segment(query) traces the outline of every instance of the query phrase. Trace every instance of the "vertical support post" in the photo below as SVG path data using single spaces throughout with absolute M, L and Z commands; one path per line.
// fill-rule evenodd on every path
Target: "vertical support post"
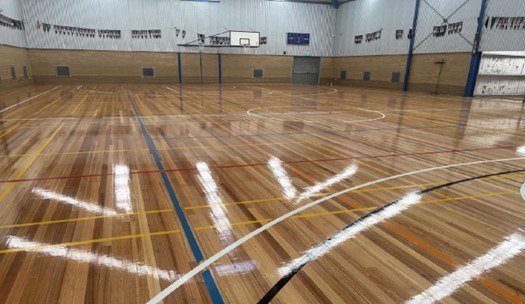
M 182 66 L 181 53 L 179 53 L 181 52 L 177 53 L 178 65 L 178 80 L 179 84 L 182 84 Z
M 407 59 L 406 67 L 403 85 L 403 91 L 407 91 L 408 89 L 408 84 L 410 73 L 412 61 L 413 52 L 415 41 L 417 30 L 417 22 L 419 13 L 419 9 L 421 0 L 416 0 L 415 8 L 412 27 L 412 35 L 408 52 Z
M 203 51 L 199 52 L 199 58 L 200 74 L 200 82 L 202 86 L 203 83 L 203 67 L 202 56 L 202 52 Z
M 471 62 L 464 95 L 466 97 L 472 97 L 474 93 L 475 88 L 481 60 L 482 54 L 479 50 L 480 45 L 483 26 L 483 22 L 485 15 L 488 0 L 482 0 L 480 12 L 478 19 L 478 24 L 472 54 Z
M 219 84 L 222 84 L 222 54 L 219 53 L 218 56 L 218 78 Z

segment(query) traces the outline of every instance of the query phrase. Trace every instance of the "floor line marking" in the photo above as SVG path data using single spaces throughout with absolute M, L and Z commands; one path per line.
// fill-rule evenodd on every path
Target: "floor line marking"
M 460 263 L 440 250 L 429 244 L 421 239 L 410 233 L 398 225 L 388 221 L 385 221 L 384 224 L 389 229 L 403 237 L 409 241 L 440 259 L 450 265 L 456 267 L 460 265 Z M 519 296 L 512 293 L 505 288 L 494 282 L 482 276 L 476 278 L 483 284 L 494 291 L 512 302 L 517 304 L 522 302 Z
M 448 153 L 474 152 L 478 151 L 497 150 L 515 149 L 515 146 L 501 146 L 503 147 L 479 148 L 475 149 L 447 150 L 439 150 L 427 152 L 423 152 L 399 154 L 389 154 L 364 156 L 333 158 L 306 160 L 283 161 L 283 164 L 316 163 L 325 162 L 330 162 L 350 160 L 367 159 L 394 157 L 401 157 L 419 155 L 428 155 Z M 24 179 L 4 180 L 0 180 L 0 183 L 27 182 L 47 180 L 79 178 L 96 177 L 109 176 L 114 175 L 111 173 L 99 173 L 93 174 L 67 176 L 46 177 Z M 186 167 L 188 168 L 166 169 L 164 171 L 156 170 L 151 170 L 131 171 L 131 174 L 149 174 L 166 172 L 167 173 L 171 172 L 190 171 L 197 169 L 194 167 Z M 211 169 L 222 169 L 246 167 L 267 166 L 267 163 L 252 163 L 250 164 L 224 165 L 216 166 L 210 166 Z
M 127 235 L 123 236 L 94 239 L 53 244 L 49 246 L 45 246 L 45 248 L 59 246 L 75 246 L 94 243 L 112 241 L 143 237 L 163 235 L 168 234 L 181 232 L 180 228 L 179 230 L 173 230 L 161 231 L 150 233 Z M 328 212 L 323 212 L 292 216 L 291 219 L 302 219 L 314 217 L 321 217 L 338 214 L 365 211 L 370 211 L 381 207 L 365 207 L 363 208 L 357 208 L 345 210 L 332 211 Z M 231 227 L 244 226 L 269 222 L 273 218 L 265 218 L 263 219 L 258 219 L 254 220 L 237 222 L 231 223 Z M 19 249 L 8 249 L 0 250 L 0 254 L 10 253 L 27 250 L 37 250 L 43 248 L 43 247 L 28 248 Z M 214 229 L 218 227 L 214 225 L 207 226 L 201 226 L 195 227 L 194 231 L 200 231 Z M 415 204 L 415 205 L 431 203 L 446 203 L 452 201 L 443 199 L 441 200 L 425 201 Z M 485 197 L 501 195 L 501 193 L 487 193 L 482 195 Z M 454 200 L 462 200 L 468 198 L 481 198 L 479 197 L 459 197 Z M 166 211 L 174 211 L 174 209 L 166 209 Z M 515 191 L 511 191 L 512 193 L 516 193 Z M 163 209 L 158 211 L 164 211 Z
M 160 302 L 175 290 L 216 261 L 252 238 L 265 231 L 275 225 L 305 210 L 337 196 L 372 185 L 391 180 L 411 175 L 433 171 L 459 167 L 464 166 L 474 165 L 490 163 L 516 161 L 521 160 L 525 160 L 525 157 L 518 157 L 514 158 L 509 158 L 460 163 L 428 168 L 399 174 L 368 182 L 348 188 L 324 197 L 304 205 L 285 214 L 263 225 L 257 229 L 245 235 L 218 252 L 214 255 L 206 260 L 171 284 L 148 302 L 148 304 L 155 304 Z
M 68 246 L 75 246 L 88 244 L 108 242 L 111 241 L 122 240 L 152 236 L 159 236 L 177 233 L 181 232 L 180 228 L 175 230 L 161 231 L 157 232 L 137 234 L 121 236 L 103 238 L 69 242 L 57 244 L 52 244 L 44 246 L 37 246 L 25 248 L 13 248 L 0 250 L 0 254 L 14 253 L 24 251 L 30 251 L 39 250 L 47 248 L 59 247 Z
M 80 107 L 86 100 L 88 96 L 86 95 L 80 103 L 76 106 L 74 110 L 73 110 L 71 115 L 75 115 Z
M 288 141 L 284 142 L 260 143 L 241 144 L 227 145 L 214 145 L 198 146 L 178 147 L 168 148 L 166 147 L 158 148 L 158 150 L 168 151 L 175 150 L 189 150 L 198 149 L 221 148 L 230 148 L 250 146 L 278 145 L 284 143 L 305 143 L 305 141 Z M 120 149 L 98 150 L 83 151 L 71 152 L 47 153 L 42 154 L 42 156 L 63 155 L 71 155 L 92 154 L 107 153 L 130 152 L 138 152 L 149 151 L 148 147 L 141 149 Z M 0 157 L 16 157 L 28 155 L 27 153 L 23 154 L 12 154 L 8 155 L 4 154 L 0 154 Z
M 45 110 L 56 102 L 62 98 L 63 97 L 59 97 L 41 109 L 37 112 L 31 115 L 34 116 L 35 116 L 39 114 Z M 0 137 L 1 138 L 10 133 L 22 125 L 21 121 L 20 123 L 17 123 L 12 127 L 8 130 L 1 134 Z
M 133 216 L 154 214 L 170 212 L 174 212 L 174 209 L 161 209 L 159 210 L 153 210 L 131 213 L 127 213 L 112 215 L 105 215 L 86 217 L 74 218 L 25 223 L 0 225 L 0 229 L 6 229 L 17 228 L 40 225 L 47 225 L 71 222 L 83 221 L 107 218 L 117 218 L 129 216 Z M 512 191 L 496 192 L 491 192 L 482 194 L 467 196 L 452 197 L 440 199 L 428 200 L 423 200 L 421 204 L 434 203 L 440 203 L 459 200 L 489 197 L 514 193 L 518 192 L 510 190 Z M 372 210 L 377 207 L 364 207 L 325 212 L 307 214 L 296 216 L 297 218 L 321 216 Z M 381 191 L 397 189 L 411 188 L 415 186 L 420 187 L 436 185 L 440 183 L 429 183 L 427 184 L 421 184 L 395 187 L 375 188 L 353 191 L 353 193 L 365 193 L 373 191 Z M 223 206 L 265 202 L 270 201 L 288 199 L 283 197 L 284 198 L 274 198 L 246 201 L 228 203 L 222 204 Z M 185 207 L 184 210 L 188 210 L 201 209 L 210 206 L 200 205 L 199 206 L 189 207 Z M 204 226 L 200 227 L 197 227 L 193 230 L 203 230 L 203 227 L 212 228 L 216 228 L 213 226 Z M 325 193 L 323 194 L 315 195 L 316 197 L 328 195 L 332 193 Z
M 62 85 L 60 85 L 53 88 L 43 92 L 37 95 L 31 97 L 11 106 L 6 108 L 2 110 L 0 110 L 0 113 L 2 113 L 20 105 L 25 103 L 38 97 L 54 90 L 60 87 L 62 87 Z
M 16 175 L 14 179 L 18 179 L 22 177 L 30 167 L 33 163 L 40 155 L 42 152 L 55 137 L 62 128 L 64 124 L 61 124 L 52 134 L 39 148 L 24 165 Z M 14 183 L 9 183 L 5 190 L 0 194 L 0 202 L 2 202 L 5 197 L 11 192 L 15 185 Z
M 143 135 L 154 158 L 156 164 L 159 170 L 162 171 L 161 176 L 165 187 L 178 216 L 180 222 L 195 259 L 198 262 L 202 261 L 204 258 L 190 225 L 186 217 L 183 209 L 176 195 L 172 185 L 164 169 L 162 162 L 153 142 L 133 101 L 130 94 L 128 93 L 128 98 L 135 116 L 140 123 Z M 202 274 L 210 295 L 212 302 L 218 304 L 222 304 L 224 302 L 212 275 L 209 269 Z
M 30 226 L 43 225 L 47 225 L 63 223 L 72 222 L 92 220 L 98 219 L 109 218 L 117 218 L 129 216 L 133 216 L 155 214 L 169 212 L 171 212 L 175 209 L 162 209 L 158 210 L 143 211 L 132 213 L 125 213 L 113 215 L 106 215 L 86 217 L 72 218 L 66 219 L 52 220 L 36 222 L 25 223 L 5 225 L 0 225 L 0 229 L 6 229 L 26 227 Z
M 408 194 L 397 199 L 361 216 L 347 224 L 341 229 L 313 247 L 309 249 L 306 253 L 294 261 L 281 277 L 265 294 L 257 303 L 269 303 L 287 284 L 291 279 L 309 263 L 328 252 L 331 247 L 356 237 L 363 232 L 374 228 L 378 229 L 379 224 L 393 220 L 402 213 L 418 203 L 422 196 L 428 193 L 456 185 L 478 180 L 491 176 L 503 175 L 518 172 L 525 172 L 525 168 L 516 170 L 508 171 L 482 175 L 456 180 Z M 412 303 L 419 303 L 416 300 Z

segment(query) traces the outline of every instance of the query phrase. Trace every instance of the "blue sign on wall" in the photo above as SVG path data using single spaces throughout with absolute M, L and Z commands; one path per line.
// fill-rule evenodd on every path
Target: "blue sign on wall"
M 288 33 L 287 36 L 287 43 L 293 45 L 309 45 L 310 38 L 310 34 L 308 33 Z

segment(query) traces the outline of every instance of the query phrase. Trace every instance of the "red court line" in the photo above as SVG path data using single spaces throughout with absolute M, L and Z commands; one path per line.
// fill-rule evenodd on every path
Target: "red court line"
M 388 157 L 415 156 L 418 155 L 426 155 L 461 152 L 472 152 L 489 150 L 510 149 L 516 149 L 518 146 L 501 146 L 499 147 L 464 149 L 441 150 L 425 152 L 407 153 L 395 153 L 376 155 L 368 155 L 352 157 L 329 158 L 323 159 L 303 160 L 287 161 L 283 161 L 284 164 L 316 163 L 362 159 L 370 159 Z M 67 179 L 97 177 L 110 176 L 115 175 L 112 173 L 102 173 L 98 174 L 89 174 L 85 175 L 63 176 L 35 178 L 4 180 L 0 180 L 0 183 L 9 183 L 24 182 L 41 181 Z M 130 174 L 143 174 L 166 173 L 172 172 L 193 171 L 197 169 L 194 167 L 190 167 L 186 168 L 182 168 L 161 170 L 151 170 L 131 171 Z M 267 163 L 252 163 L 248 164 L 223 165 L 217 166 L 210 166 L 210 168 L 215 169 L 239 168 L 246 167 L 267 166 Z

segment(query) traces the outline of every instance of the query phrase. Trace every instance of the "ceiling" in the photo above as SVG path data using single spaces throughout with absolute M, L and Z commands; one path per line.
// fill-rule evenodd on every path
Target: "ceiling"
M 318 4 L 322 4 L 333 5 L 337 8 L 340 4 L 351 1 L 353 0 L 269 0 L 269 1 L 288 2 L 310 3 Z

